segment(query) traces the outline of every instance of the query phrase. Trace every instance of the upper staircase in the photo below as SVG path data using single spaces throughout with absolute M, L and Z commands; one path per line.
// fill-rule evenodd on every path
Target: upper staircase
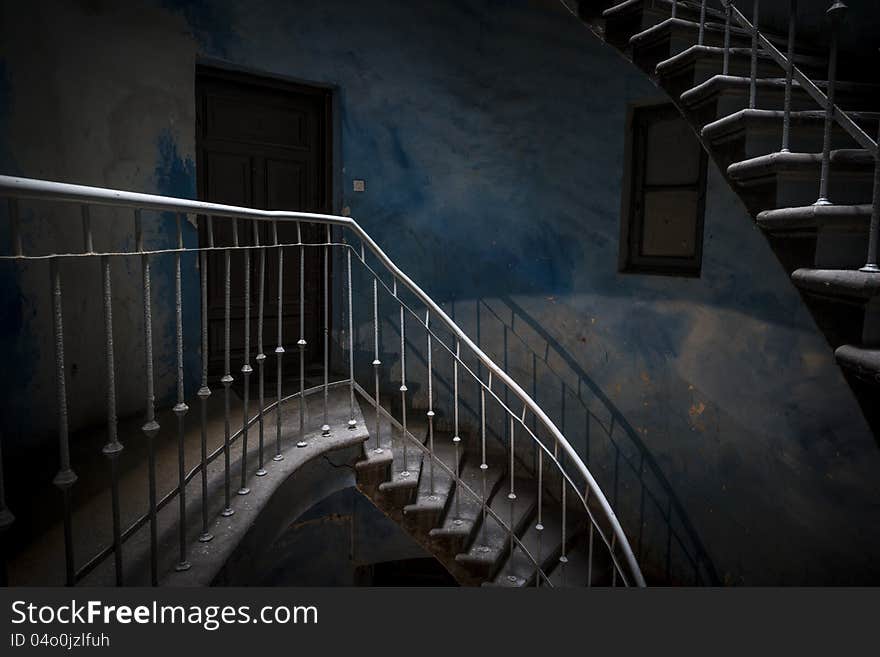
M 874 58 L 876 44 L 866 53 L 839 52 L 838 33 L 847 9 L 843 2 L 829 3 L 830 48 L 822 48 L 798 38 L 798 1 L 789 0 L 789 31 L 777 34 L 760 26 L 760 4 L 755 0 L 631 0 L 608 2 L 562 0 L 564 5 L 597 35 L 650 77 L 669 97 L 693 129 L 705 149 L 765 235 L 826 336 L 875 433 L 880 435 L 880 410 L 875 402 L 880 378 L 880 271 L 877 266 L 878 216 L 880 209 L 880 164 L 876 137 L 880 120 L 880 86 L 872 80 L 877 67 L 865 64 L 857 55 Z

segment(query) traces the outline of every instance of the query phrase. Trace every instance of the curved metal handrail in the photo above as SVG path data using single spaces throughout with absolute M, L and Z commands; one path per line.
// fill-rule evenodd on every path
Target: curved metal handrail
M 392 261 L 371 237 L 353 218 L 327 214 L 264 210 L 142 193 L 11 176 L 0 176 L 0 195 L 9 197 L 80 203 L 92 205 L 118 206 L 160 211 L 268 221 L 305 221 L 339 226 L 351 230 L 384 266 L 395 279 L 399 281 L 475 355 L 496 379 L 504 383 L 534 415 L 550 434 L 586 482 L 588 491 L 603 512 L 636 585 L 645 586 L 643 575 L 621 525 L 604 494 L 580 457 L 553 422 L 531 397 L 499 366 L 480 349 L 444 311 L 441 307 Z M 16 259 L 25 257 L 17 253 L 3 259 Z

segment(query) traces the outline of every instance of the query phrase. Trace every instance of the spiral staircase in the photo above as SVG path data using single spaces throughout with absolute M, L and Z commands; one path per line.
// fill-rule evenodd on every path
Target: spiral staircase
M 712 1 L 628 0 L 621 2 L 562 1 L 599 38 L 646 74 L 668 96 L 694 130 L 704 148 L 764 234 L 802 296 L 831 347 L 875 434 L 880 435 L 880 406 L 876 402 L 880 380 L 880 273 L 877 266 L 878 212 L 880 205 L 880 173 L 876 138 L 880 116 L 880 85 L 874 83 L 876 49 L 861 54 L 839 48 L 838 36 L 848 8 L 841 2 L 829 3 L 827 22 L 830 45 L 827 49 L 798 38 L 798 1 L 788 0 L 789 31 L 780 35 L 760 27 L 760 1 L 751 0 Z

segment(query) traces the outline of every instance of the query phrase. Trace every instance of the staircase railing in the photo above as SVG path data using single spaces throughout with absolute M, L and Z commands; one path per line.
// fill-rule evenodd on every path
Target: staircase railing
M 459 459 L 452 468 L 434 454 L 432 364 L 429 356 L 426 375 L 428 394 L 428 444 L 414 437 L 407 426 L 408 391 L 405 337 L 408 323 L 423 331 L 431 355 L 435 346 L 451 362 L 456 382 L 451 411 L 456 420 L 455 447 L 457 455 L 463 438 L 457 432 L 459 375 L 479 387 L 481 423 L 481 470 L 504 467 L 509 472 L 509 497 L 513 509 L 517 466 L 515 439 L 530 441 L 538 453 L 538 500 L 549 485 L 560 486 L 553 494 L 562 507 L 561 561 L 564 565 L 576 517 L 583 521 L 591 568 L 595 551 L 605 551 L 612 565 L 612 584 L 643 586 L 645 582 L 630 544 L 611 506 L 581 458 L 540 406 L 472 341 L 446 313 L 394 263 L 351 217 L 300 212 L 270 211 L 154 195 L 0 175 L 0 195 L 8 198 L 12 253 L 0 257 L 5 262 L 47 266 L 52 308 L 59 470 L 53 481 L 62 494 L 66 584 L 74 585 L 112 556 L 117 584 L 124 584 L 124 545 L 139 530 L 149 524 L 151 583 L 158 584 L 157 512 L 177 500 L 177 570 L 199 565 L 190 557 L 186 504 L 187 486 L 199 475 L 201 480 L 201 541 L 210 541 L 207 484 L 207 464 L 224 455 L 223 516 L 235 512 L 230 448 L 239 440 L 242 454 L 238 495 L 249 494 L 248 460 L 255 449 L 248 446 L 249 428 L 258 428 L 258 476 L 272 466 L 267 454 L 270 430 L 263 421 L 275 410 L 274 460 L 282 459 L 285 451 L 282 418 L 288 402 L 299 401 L 297 445 L 306 441 L 305 398 L 311 395 L 323 395 L 323 437 L 342 428 L 329 425 L 327 409 L 328 390 L 338 386 L 348 387 L 350 410 L 347 429 L 356 428 L 355 393 L 360 394 L 376 407 L 375 449 L 381 449 L 379 414 L 399 429 L 405 446 L 425 453 L 430 477 L 437 466 L 446 470 L 461 490 L 481 501 L 483 522 L 491 515 L 510 536 L 510 549 L 520 548 L 536 569 L 536 584 L 552 584 L 541 560 L 530 553 L 510 524 L 488 505 L 486 489 L 475 491 L 459 478 Z M 102 452 L 109 462 L 113 543 L 80 561 L 76 560 L 71 490 L 77 481 L 71 458 L 63 302 L 62 263 L 76 260 L 100 263 L 102 296 L 107 440 Z M 124 528 L 120 512 L 119 459 L 124 449 L 118 434 L 116 378 L 121 366 L 114 349 L 112 260 L 140 260 L 143 310 L 145 419 L 142 429 L 148 452 L 148 511 Z M 177 441 L 177 486 L 158 497 L 154 442 L 160 428 L 156 419 L 151 262 L 159 255 L 174 256 L 174 302 Z M 224 441 L 218 449 L 208 453 L 206 407 L 211 393 L 208 376 L 207 254 L 223 258 L 224 337 L 223 341 Z M 80 211 L 83 239 L 82 249 L 42 254 L 24 252 L 20 201 L 54 201 Z M 314 290 L 305 288 L 305 252 L 316 248 L 323 254 L 322 383 L 307 389 L 305 371 L 306 333 L 304 300 Z M 400 325 L 399 377 L 400 420 L 380 400 L 380 336 L 379 296 L 395 305 Z M 242 376 L 243 416 L 238 423 L 232 419 L 230 400 L 232 382 L 230 311 L 232 257 L 235 252 L 243 253 L 244 323 Z M 296 336 L 284 335 L 284 260 L 291 252 L 299 256 L 298 392 L 285 396 L 282 385 L 285 344 Z M 183 353 L 198 348 L 201 353 L 201 384 L 198 391 L 201 413 L 201 459 L 187 471 L 184 450 L 187 405 Z M 366 277 L 369 320 L 363 324 L 374 332 L 373 380 L 365 385 L 358 383 L 356 369 L 353 261 L 360 267 L 358 278 Z M 95 249 L 91 208 L 109 206 L 132 212 L 134 248 Z M 263 340 L 267 261 L 277 260 L 276 398 L 267 403 L 265 395 L 267 357 Z M 182 256 L 197 253 L 200 273 L 200 345 L 183 344 Z M 330 381 L 330 256 L 343 267 L 341 308 L 345 319 L 337 337 L 347 356 L 347 377 Z M 509 463 L 493 463 L 486 446 L 487 403 L 501 413 L 509 430 Z M 146 212 L 174 213 L 176 229 L 174 245 L 151 246 L 145 238 L 144 224 Z M 251 257 L 257 257 L 257 409 L 251 410 Z M 181 225 L 191 215 L 203 222 L 207 242 L 197 248 L 184 246 Z M 14 519 L 5 501 L 0 460 L 0 530 L 8 528 Z M 214 239 L 214 221 L 223 220 L 232 232 L 231 244 Z M 296 242 L 283 241 L 278 227 L 296 226 Z M 253 230 L 252 244 L 239 241 L 239 222 Z M 261 245 L 257 226 L 269 223 L 271 243 Z M 312 243 L 303 238 L 307 228 L 317 227 L 320 238 Z
M 797 32 L 798 0 L 789 0 L 789 18 L 786 53 L 782 52 L 760 28 L 760 0 L 751 0 L 752 16 L 751 20 L 740 10 L 739 6 L 748 6 L 750 0 L 717 0 L 716 8 L 724 15 L 723 74 L 727 76 L 731 52 L 731 19 L 752 36 L 750 54 L 749 109 L 756 108 L 758 57 L 763 52 L 785 71 L 785 85 L 781 152 L 789 152 L 792 105 L 792 90 L 794 82 L 824 110 L 823 147 L 818 197 L 815 205 L 832 205 L 828 191 L 831 161 L 831 134 L 833 125 L 837 124 L 862 148 L 866 150 L 875 162 L 871 217 L 869 227 L 866 261 L 860 271 L 867 273 L 880 273 L 880 166 L 880 128 L 877 139 L 873 139 L 853 118 L 835 102 L 840 29 L 848 8 L 844 2 L 837 0 L 832 2 L 826 12 L 830 20 L 830 37 L 826 92 L 794 63 Z M 668 0 L 672 19 L 680 16 L 680 8 L 686 8 L 698 14 L 698 30 L 697 45 L 703 45 L 708 5 L 708 0 Z M 572 13 L 577 14 L 571 3 L 561 0 L 562 4 Z

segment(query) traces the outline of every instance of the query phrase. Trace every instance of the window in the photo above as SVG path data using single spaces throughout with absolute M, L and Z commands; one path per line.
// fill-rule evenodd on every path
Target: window
M 701 266 L 706 173 L 706 155 L 691 128 L 672 104 L 631 107 L 628 119 L 627 157 L 624 177 L 620 253 L 620 271 L 689 276 L 699 276 Z

